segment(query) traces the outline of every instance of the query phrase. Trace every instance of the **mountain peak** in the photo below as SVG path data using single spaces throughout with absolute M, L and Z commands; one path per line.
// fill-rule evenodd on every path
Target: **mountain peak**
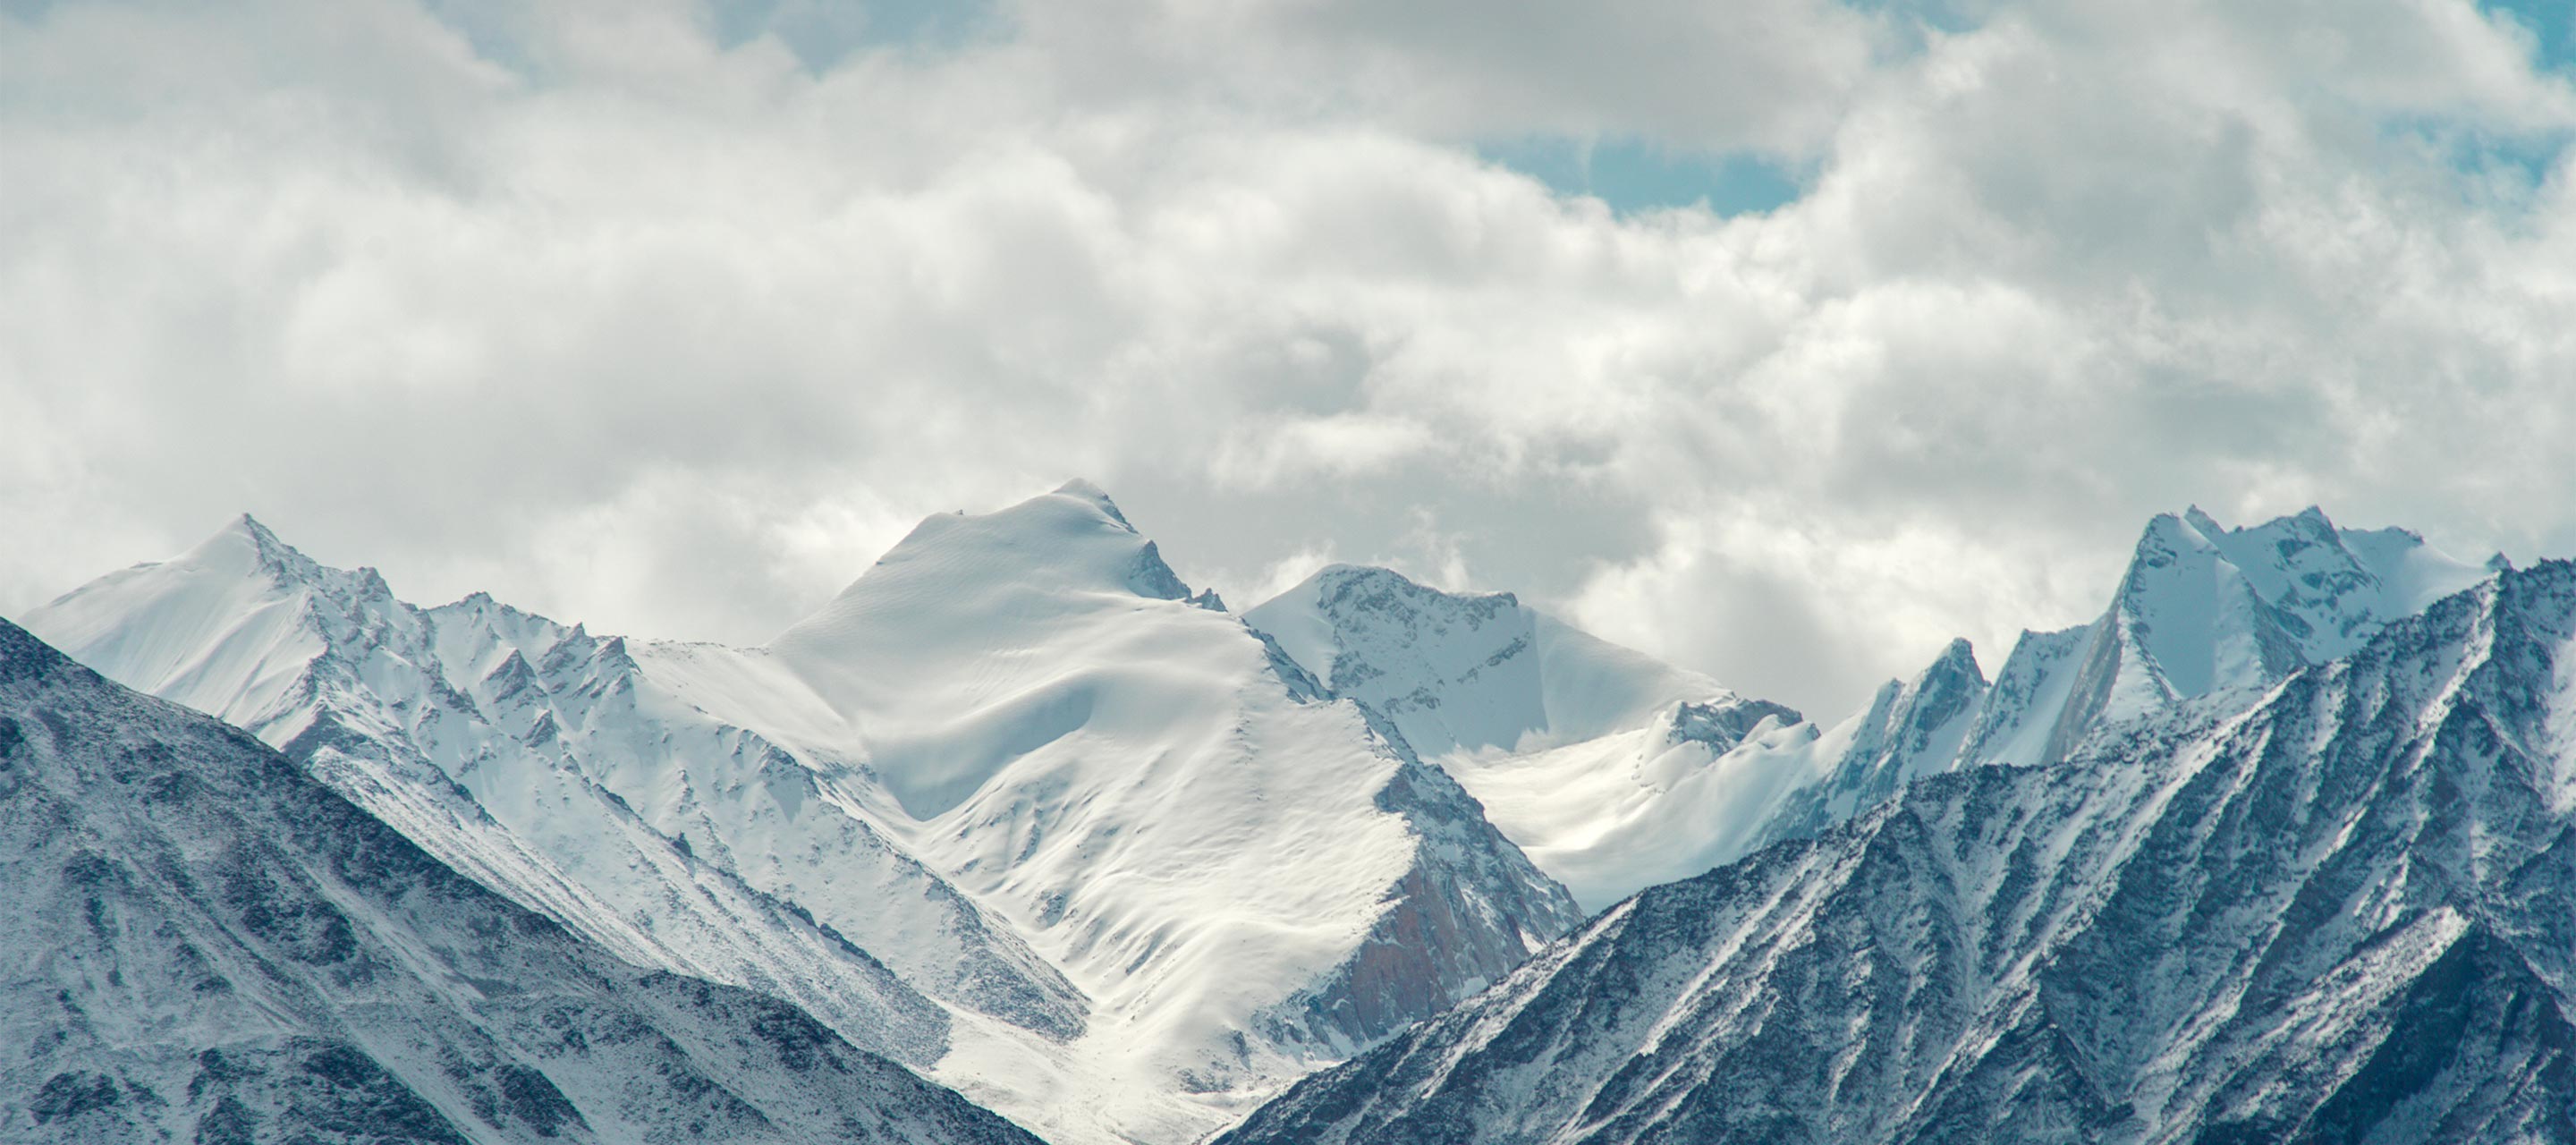
M 2226 532 L 2226 528 L 2197 504 L 2188 506 L 2180 519 L 2205 537 L 2214 538 Z
M 1984 683 L 1982 672 L 1975 655 L 1972 643 L 1964 637 L 1954 637 L 1917 679 L 1935 675 L 1966 674 L 1976 676 L 1980 683 Z
M 1104 489 L 1089 480 L 1077 477 L 1069 480 L 1054 490 L 1052 495 L 1075 498 L 1089 503 L 1119 525 L 1135 532 L 1134 528 Z
M 1532 743 L 1571 743 L 1644 726 L 1675 703 L 1738 699 L 1715 681 L 1586 634 L 1526 605 L 1511 592 L 1451 592 L 1422 584 L 1392 569 L 1338 563 L 1326 566 L 1273 599 L 1245 612 L 1243 617 L 1337 693 L 1363 703 L 1393 723 L 1424 758 L 1437 758 L 1459 749 L 1523 749 L 1523 736 L 1536 735 Z
M 1155 544 L 1141 536 L 1097 487 L 1079 481 L 993 512 L 941 514 L 926 519 L 823 608 L 780 635 L 770 647 L 828 661 L 861 654 L 857 645 L 870 645 L 869 658 L 905 656 L 894 633 L 920 647 L 954 644 L 958 648 L 1017 646 L 1023 626 L 1047 624 L 1134 599 L 1190 600 L 1192 591 L 1163 561 Z
M 288 581 L 308 581 L 318 574 L 319 566 L 246 511 L 235 517 L 198 545 L 176 559 L 174 563 L 248 573 L 265 572 Z

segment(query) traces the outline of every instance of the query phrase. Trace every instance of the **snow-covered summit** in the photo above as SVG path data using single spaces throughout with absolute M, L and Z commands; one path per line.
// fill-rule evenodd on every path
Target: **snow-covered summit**
M 1757 842 L 1812 834 L 1884 802 L 1921 777 L 1953 769 L 1990 689 L 1967 640 L 1954 638 L 1928 666 L 1911 679 L 1884 683 L 1863 713 L 1836 730 L 1842 748 L 1825 774 L 1801 789 L 1766 821 Z
M 927 518 L 824 607 L 771 641 L 771 651 L 819 662 L 836 656 L 901 654 L 901 641 L 929 636 L 944 641 L 964 634 L 922 631 L 963 614 L 989 612 L 1007 615 L 1046 597 L 1096 595 L 1172 600 L 1190 596 L 1188 589 L 1162 559 L 1155 544 L 1138 533 L 1104 492 L 1082 481 L 995 512 L 939 514 Z M 855 648 L 853 641 L 873 642 L 874 648 Z
M 1524 604 L 1512 593 L 1452 593 L 1420 584 L 1390 569 L 1335 564 L 1244 614 L 1248 623 L 1274 637 L 1285 650 L 1337 693 L 1369 705 L 1390 720 L 1426 759 L 1465 749 L 1533 750 L 1638 728 L 1675 703 L 1726 700 L 1736 695 L 1708 678 L 1599 639 Z
M 1386 709 L 1409 738 L 1451 747 L 1438 758 L 1485 804 L 1491 819 L 1591 908 L 1734 858 L 1765 842 L 1808 835 L 1878 806 L 1923 776 L 1989 764 L 2035 765 L 2062 759 L 2090 741 L 2186 706 L 2211 719 L 2251 704 L 2293 670 L 2344 655 L 2389 624 L 2495 572 L 2441 555 L 2410 531 L 2338 529 L 2318 510 L 2231 530 L 2197 508 L 2150 519 L 2100 619 L 2058 632 L 2024 632 L 1989 684 L 1967 642 L 1953 641 L 1913 678 L 1887 681 L 1864 710 L 1817 724 L 1740 698 L 1720 737 L 1692 745 L 1679 729 L 1708 723 L 1688 701 L 1637 714 L 1636 706 L 1603 705 L 1629 724 L 1590 737 L 1539 734 L 1559 709 L 1545 674 L 1520 665 L 1550 630 L 1508 594 L 1444 594 L 1383 570 L 1334 567 L 1246 615 L 1339 690 Z M 1697 679 L 1676 669 L 1635 669 L 1641 657 L 1622 651 L 1630 671 L 1597 676 L 1627 683 L 1592 695 L 1669 697 L 1668 681 Z
M 1809 753 L 1815 733 L 1780 735 L 1804 718 L 1791 708 L 1734 693 L 1712 680 L 1592 636 L 1524 604 L 1512 593 L 1452 593 L 1380 568 L 1333 564 L 1244 616 L 1337 694 L 1364 704 L 1472 793 L 1494 824 L 1593 909 L 1652 882 L 1687 876 L 1736 853 L 1769 808 L 1812 769 L 1771 761 L 1768 750 Z
M 2392 622 L 2493 575 L 2490 566 L 2460 561 L 2432 548 L 2418 535 L 2401 529 L 2349 530 L 2338 528 L 2317 507 L 2248 528 L 2229 529 L 2195 506 L 2181 515 L 2162 514 L 2149 521 L 2105 615 L 2090 627 L 2064 709 L 2053 724 L 2041 758 L 2061 757 L 2093 729 L 2216 695 L 2218 704 L 2241 705 L 2297 669 L 2345 655 Z

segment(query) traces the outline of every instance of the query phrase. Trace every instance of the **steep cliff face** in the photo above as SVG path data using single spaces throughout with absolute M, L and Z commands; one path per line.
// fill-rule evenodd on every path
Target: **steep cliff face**
M 631 966 L 457 873 L 251 737 L 199 714 L 128 692 L 0 621 L 0 944 L 13 970 L 0 984 L 0 1136 L 13 1141 L 839 1141 L 853 1139 L 1007 1145 L 1036 1139 L 886 1059 L 859 1050 L 792 1006 L 760 994 Z
M 1366 1046 L 1473 995 L 1521 964 L 1533 951 L 1580 920 L 1576 906 L 1563 889 L 1529 865 L 1484 817 L 1472 797 L 1442 770 L 1423 764 L 1400 739 L 1388 734 L 1383 741 L 1403 762 L 1375 799 L 1380 810 L 1402 816 L 1417 838 L 1421 860 L 1382 896 L 1386 906 L 1350 958 L 1323 979 L 1262 1015 L 1290 1037 L 1345 1047 Z
M 1844 748 L 1825 776 L 1795 792 L 1764 824 L 1760 843 L 1813 834 L 1887 801 L 1916 779 L 1950 769 L 1956 764 L 1990 690 L 1966 640 L 1954 640 L 1934 663 L 1910 681 L 1886 683 L 1847 734 Z
M 2107 612 L 2089 628 L 2054 716 L 2042 755 L 2050 759 L 2070 752 L 2098 727 L 2155 715 L 2189 701 L 2213 695 L 2242 703 L 2302 667 L 2326 662 L 2350 652 L 2386 625 L 2485 578 L 2488 569 L 2446 557 L 2406 531 L 2337 529 L 2317 508 L 2245 529 L 2227 529 L 2196 507 L 2181 515 L 2159 515 L 2145 529 Z
M 2295 672 L 2250 709 L 2186 701 L 2049 767 L 1990 766 L 1930 778 L 1856 821 L 1621 903 L 1469 1005 L 1299 1086 L 1223 1139 L 1229 1142 L 2250 1141 L 2562 1142 L 2576 1134 L 2576 652 L 2576 566 L 2553 563 L 2483 584 L 2383 630 L 2340 660 Z

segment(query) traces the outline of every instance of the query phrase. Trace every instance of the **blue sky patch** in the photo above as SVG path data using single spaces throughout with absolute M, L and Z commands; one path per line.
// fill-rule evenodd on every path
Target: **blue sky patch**
M 1713 154 L 1678 150 L 1632 136 L 1587 140 L 1563 136 L 1533 136 L 1478 144 L 1475 149 L 1482 158 L 1536 178 L 1559 194 L 1596 196 L 1618 213 L 1704 205 L 1721 216 L 1766 211 L 1793 201 L 1804 191 L 1802 175 L 1774 158 L 1747 152 Z
M 810 69 L 823 72 L 858 50 L 880 48 L 936 51 L 956 48 L 997 19 L 991 0 L 711 0 L 708 5 L 718 43 L 729 48 L 764 34 L 774 34 Z
M 2487 12 L 2507 14 L 2536 37 L 2538 64 L 2544 69 L 2566 72 L 2576 71 L 2576 4 L 2566 0 L 2484 0 L 2480 7 Z

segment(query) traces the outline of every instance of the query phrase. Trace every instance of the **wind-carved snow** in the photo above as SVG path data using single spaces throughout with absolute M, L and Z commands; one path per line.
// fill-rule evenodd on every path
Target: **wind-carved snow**
M 996 514 L 934 517 L 818 615 L 762 650 L 600 638 L 477 597 L 429 611 L 396 602 L 377 576 L 318 567 L 245 519 L 182 559 L 112 574 L 28 618 L 105 671 L 241 722 L 464 871 L 635 961 L 770 991 L 1062 1141 L 1189 1141 L 1304 1071 L 1345 1056 L 1489 983 L 1576 919 L 1573 901 L 1486 823 L 1472 799 L 1360 707 L 1334 701 L 1273 643 L 1183 584 L 1097 489 L 1076 486 Z
M 404 1142 L 903 1142 L 918 1145 L 1036 1145 L 1031 1136 L 885 1059 L 858 1050 L 794 1006 L 758 993 L 629 965 L 455 872 L 258 741 L 207 717 L 118 687 L 0 620 L 0 949 L 9 952 L 0 976 L 0 1137 L 13 1142 L 203 1141 Z M 213 664 L 174 656 L 172 674 L 211 681 Z
M 2576 1136 L 2576 827 L 2550 787 L 2564 771 L 2565 665 L 2576 644 L 2576 564 L 2551 562 L 2474 584 L 2417 616 L 2385 621 L 2340 659 L 2295 670 L 2234 711 L 2217 690 L 2091 735 L 2074 755 L 2040 767 L 1986 766 L 1927 778 L 1858 819 L 1623 902 L 1481 997 L 1336 1070 L 1308 1079 L 1220 1140 L 1232 1145 L 1421 1141 L 1570 1145 L 1739 1140 L 2175 1143 L 2228 1141 L 2561 1142 Z

